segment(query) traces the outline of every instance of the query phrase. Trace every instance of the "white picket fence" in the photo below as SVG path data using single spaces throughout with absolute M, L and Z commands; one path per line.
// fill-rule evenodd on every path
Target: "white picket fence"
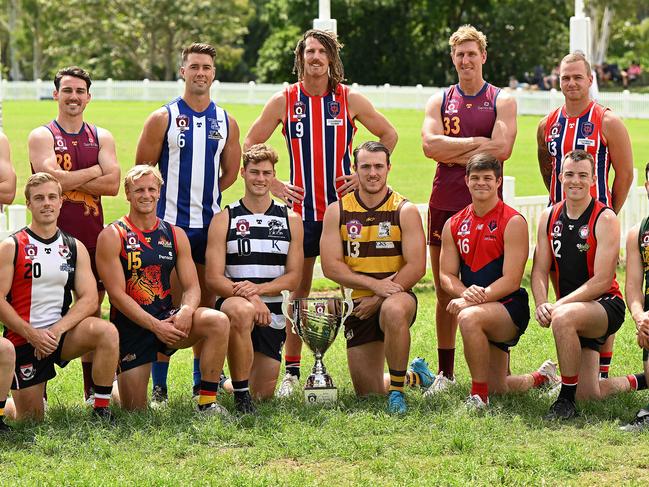
M 95 100 L 155 101 L 164 102 L 182 94 L 184 89 L 184 81 L 114 81 L 109 79 L 93 81 L 91 91 Z M 353 84 L 352 86 L 368 97 L 378 108 L 401 108 L 422 110 L 429 97 L 443 89 L 438 87 L 408 86 L 393 86 L 389 84 L 374 86 Z M 262 105 L 276 92 L 282 89 L 286 84 L 229 83 L 216 81 L 212 87 L 212 97 L 222 103 L 233 103 Z M 624 118 L 649 118 L 649 95 L 633 93 L 626 90 L 622 92 L 600 92 L 598 100 L 601 104 L 610 107 Z M 518 113 L 522 115 L 545 115 L 563 103 L 563 95 L 558 91 L 531 91 L 518 89 L 512 91 L 518 103 Z M 40 80 L 15 82 L 4 80 L 0 84 L 0 99 L 11 100 L 37 100 L 51 98 L 53 89 L 53 82 Z

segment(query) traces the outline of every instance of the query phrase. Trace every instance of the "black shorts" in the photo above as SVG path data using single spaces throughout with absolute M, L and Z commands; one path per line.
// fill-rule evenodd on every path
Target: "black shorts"
M 579 337 L 582 348 L 587 348 L 599 352 L 601 345 L 605 343 L 609 336 L 615 334 L 620 328 L 624 322 L 626 310 L 624 300 L 617 296 L 606 294 L 595 300 L 599 304 L 603 307 L 606 312 L 608 319 L 608 324 L 606 332 L 602 337 L 596 338 Z
M 447 220 L 448 220 L 458 212 L 456 211 L 441 210 L 434 208 L 429 205 L 427 223 L 428 228 L 427 239 L 427 245 L 441 246 L 441 237 L 443 228 Z
M 40 360 L 36 358 L 34 354 L 35 350 L 33 346 L 28 343 L 15 347 L 16 360 L 15 363 L 15 372 L 11 387 L 12 390 L 25 389 L 32 386 L 48 381 L 56 376 L 55 364 L 62 368 L 66 366 L 69 362 L 61 359 L 61 353 L 67 332 L 60 337 L 58 348 L 52 354 Z
M 345 337 L 347 341 L 347 349 L 376 341 L 384 341 L 384 334 L 380 327 L 380 317 L 381 307 L 377 312 L 368 318 L 362 320 L 351 314 L 344 324 L 345 328 Z M 410 326 L 416 321 L 418 305 L 417 296 L 411 291 L 407 292 L 415 299 L 415 311 Z M 354 300 L 355 306 L 359 300 Z
M 90 257 L 91 267 L 94 276 L 97 283 L 97 290 L 101 292 L 105 290 L 104 284 L 103 283 L 99 276 L 96 265 L 96 248 L 91 248 L 93 249 L 87 248 Z
M 286 328 L 278 329 L 267 326 L 261 326 L 255 325 L 251 333 L 251 338 L 254 352 L 258 352 L 278 361 L 281 362 L 282 356 L 282 350 L 286 337 Z M 216 301 L 214 307 L 219 312 L 226 298 L 219 297 Z
M 322 233 L 323 225 L 323 221 L 303 221 L 304 236 L 303 239 L 304 258 L 320 256 L 320 240 Z
M 515 346 L 518 342 L 520 338 L 525 332 L 528 326 L 530 318 L 529 298 L 526 290 L 523 287 L 500 302 L 505 307 L 518 331 L 516 336 L 512 340 L 505 342 L 496 342 L 490 341 L 490 343 L 505 352 L 509 352 L 509 348 Z
M 118 318 L 114 321 L 119 333 L 119 351 L 118 374 L 140 366 L 157 360 L 157 352 L 170 356 L 178 350 L 169 347 L 158 339 L 153 332 L 145 329 L 133 322 L 123 317 Z
M 205 258 L 208 236 L 208 228 L 187 228 L 181 227 L 186 234 L 190 243 L 192 258 L 195 264 L 205 265 Z

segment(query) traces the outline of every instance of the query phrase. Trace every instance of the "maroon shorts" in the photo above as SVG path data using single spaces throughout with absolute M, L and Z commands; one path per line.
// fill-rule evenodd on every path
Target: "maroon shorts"
M 91 248 L 93 249 L 87 248 L 90 257 L 91 267 L 94 276 L 97 283 L 97 290 L 101 292 L 105 290 L 104 284 L 103 283 L 99 276 L 96 265 L 96 248 Z
M 428 232 L 427 243 L 428 245 L 441 246 L 441 239 L 443 227 L 447 220 L 448 220 L 460 210 L 455 211 L 443 210 L 431 207 L 429 203 L 428 212 Z

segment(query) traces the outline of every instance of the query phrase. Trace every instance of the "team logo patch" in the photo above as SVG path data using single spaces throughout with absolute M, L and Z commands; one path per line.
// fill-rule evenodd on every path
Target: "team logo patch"
M 336 118 L 340 113 L 340 102 L 336 101 L 329 101 L 327 105 L 327 109 L 331 117 Z
M 346 223 L 347 233 L 350 239 L 354 239 L 359 238 L 363 227 L 362 223 L 358 220 L 352 220 Z
M 456 100 L 450 100 L 447 105 L 445 112 L 447 114 L 457 114 L 458 112 L 457 104 Z
M 22 380 L 27 381 L 28 381 L 34 378 L 35 374 L 35 369 L 32 363 L 24 365 L 20 365 L 20 373 Z
M 211 118 L 207 118 L 209 126 L 208 135 L 208 139 L 217 140 L 222 140 L 223 136 L 220 133 L 220 120 L 215 119 Z
M 591 122 L 586 121 L 588 122 L 584 122 L 581 126 L 581 132 L 584 137 L 588 137 L 593 134 L 594 130 L 594 124 Z
M 134 250 L 138 250 L 142 247 L 140 247 L 140 243 L 137 234 L 134 232 L 128 232 L 126 236 L 126 249 L 130 251 Z
M 301 119 L 306 117 L 306 107 L 305 103 L 299 100 L 297 101 L 296 101 L 293 107 L 293 113 L 295 118 L 297 119 Z
M 60 256 L 65 259 L 69 258 L 71 254 L 70 250 L 68 246 L 64 244 L 61 244 L 58 251 Z
M 189 130 L 189 116 L 185 114 L 179 114 L 176 118 L 176 124 L 177 128 L 181 131 L 184 131 Z
M 67 147 L 65 141 L 62 136 L 56 134 L 55 139 L 55 145 L 54 147 L 55 151 L 61 151 L 59 152 L 67 151 Z
M 558 123 L 556 123 L 551 127 L 550 132 L 550 138 L 554 139 L 560 136 L 561 129 L 561 125 Z
M 470 234 L 471 226 L 471 220 L 469 219 L 465 219 L 460 225 L 459 229 L 457 233 L 458 236 L 465 236 Z
M 268 223 L 268 237 L 283 237 L 285 228 L 282 221 L 275 219 L 271 219 Z
M 38 249 L 35 244 L 26 244 L 24 248 L 26 258 L 30 260 L 32 260 L 37 257 Z
M 326 310 L 326 306 L 325 303 L 315 303 L 314 306 L 314 310 L 316 314 L 321 315 L 325 314 Z
M 170 240 L 168 239 L 163 235 L 161 235 L 157 243 L 158 243 L 158 245 L 163 247 L 166 248 L 171 248 L 172 246 L 172 244 Z
M 552 237 L 561 237 L 563 228 L 563 222 L 561 221 L 556 221 L 553 226 L 552 228 L 552 232 L 551 233 Z
M 237 236 L 238 235 L 244 237 L 250 234 L 250 224 L 247 220 L 243 219 L 236 221 L 235 227 Z
M 391 234 L 391 225 L 390 221 L 382 221 L 384 222 L 379 222 L 378 229 L 378 233 L 377 237 L 380 238 L 389 238 Z
M 489 229 L 492 233 L 498 228 L 496 220 L 491 220 L 487 225 Z
M 578 232 L 581 239 L 585 240 L 588 238 L 589 234 L 589 229 L 587 225 L 584 225 L 579 228 Z
M 644 247 L 649 247 L 649 230 L 648 232 L 644 232 L 641 238 L 641 246 Z

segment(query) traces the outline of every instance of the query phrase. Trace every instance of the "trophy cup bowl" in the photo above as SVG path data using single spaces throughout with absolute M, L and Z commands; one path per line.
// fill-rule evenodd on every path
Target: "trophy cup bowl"
M 290 292 L 286 290 L 282 291 L 283 300 L 282 305 L 282 311 L 287 320 L 292 326 L 294 332 L 298 334 L 315 356 L 315 363 L 305 385 L 305 399 L 307 403 L 331 404 L 337 400 L 337 390 L 323 363 L 323 356 L 335 339 L 341 326 L 351 313 L 353 309 L 353 302 L 351 297 L 352 289 L 345 289 L 344 299 L 339 297 L 305 298 L 290 299 Z M 289 306 L 293 307 L 289 311 Z

